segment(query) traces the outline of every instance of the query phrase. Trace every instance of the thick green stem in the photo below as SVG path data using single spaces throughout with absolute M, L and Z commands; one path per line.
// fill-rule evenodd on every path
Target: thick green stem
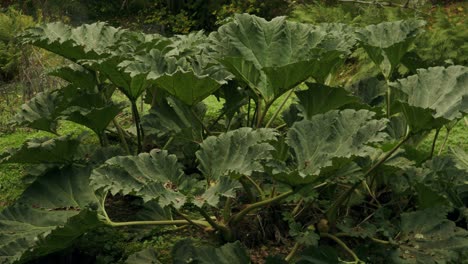
M 219 121 L 226 113 L 227 111 L 225 110 L 221 112 L 218 116 L 212 123 L 212 124 L 208 126 L 208 130 L 210 130 L 210 132 Z
M 204 124 L 203 122 L 195 112 L 193 109 L 194 108 L 190 108 L 191 112 L 197 121 L 198 121 L 202 128 L 207 134 L 207 135 L 211 135 L 211 133 L 208 129 Z
M 207 222 L 199 220 L 193 220 L 190 222 L 186 220 L 161 220 L 159 221 L 139 221 L 119 222 L 106 222 L 111 226 L 117 227 L 120 226 L 143 225 L 188 225 L 192 222 L 198 226 L 203 226 L 210 227 L 210 226 Z
M 210 217 L 206 211 L 201 208 L 197 208 L 197 209 L 206 221 L 207 222 L 214 228 L 219 230 L 223 230 L 227 228 L 217 223 Z
M 281 104 L 276 110 L 272 117 L 270 119 L 267 123 L 265 127 L 266 128 L 268 128 L 277 117 L 279 113 L 280 113 L 282 109 L 285 105 L 287 101 L 288 101 L 290 97 L 293 93 L 295 89 L 294 88 L 290 90 L 286 97 Z
M 385 75 L 383 70 L 381 68 L 379 64 L 378 66 L 384 77 L 386 81 L 387 87 L 386 97 L 387 111 L 387 117 L 388 119 L 391 115 L 391 92 L 390 79 L 393 74 L 393 66 L 391 69 L 388 76 Z
M 342 240 L 335 236 L 328 233 L 320 233 L 320 235 L 321 237 L 328 238 L 334 241 L 343 248 L 346 252 L 352 256 L 355 262 L 356 263 L 360 263 L 362 262 L 359 258 L 354 252 L 354 251 L 349 248 Z
M 287 262 L 291 261 L 291 260 L 294 256 L 298 250 L 300 246 L 300 243 L 296 242 L 293 247 L 291 251 L 285 258 L 285 259 Z
M 174 136 L 172 136 L 172 138 L 171 136 L 162 148 L 161 150 L 166 150 L 173 141 L 174 140 Z
M 447 128 L 447 132 L 443 142 L 439 150 L 438 155 L 442 155 L 441 154 L 445 147 L 449 137 L 449 135 L 451 131 L 452 130 Z
M 260 128 L 273 102 L 273 101 L 265 104 L 265 108 L 263 112 L 261 114 L 260 118 L 258 119 L 257 128 Z
M 228 197 L 225 203 L 223 210 L 223 218 L 225 222 L 227 222 L 231 215 L 231 208 L 233 199 L 230 197 Z
M 259 101 L 261 100 L 258 96 L 256 100 L 254 98 L 255 105 L 255 109 L 253 113 L 252 118 L 250 122 L 250 127 L 252 127 L 253 128 L 255 124 L 256 118 L 257 120 L 258 108 L 260 107 L 259 105 Z M 249 123 L 248 124 L 249 126 Z
M 222 224 L 216 223 L 206 212 L 206 211 L 201 208 L 196 208 L 205 219 L 208 224 L 212 227 L 220 232 L 225 240 L 228 241 L 233 241 L 234 239 L 234 237 L 232 231 L 224 225 Z
M 436 131 L 432 144 L 431 150 L 430 154 L 429 159 L 432 159 L 434 152 L 436 144 L 437 139 L 440 131 L 440 129 L 439 127 Z
M 263 189 L 250 177 L 246 175 L 243 176 L 256 188 L 256 189 L 261 197 L 264 198 L 265 196 Z
M 245 178 L 243 177 L 242 176 L 239 180 L 244 190 L 249 202 L 253 203 L 254 202 L 257 200 L 256 197 L 256 196 L 252 190 L 250 182 Z
M 303 200 L 305 199 L 301 198 L 294 208 L 291 214 L 292 214 L 293 217 L 297 216 L 296 215 L 299 211 L 303 202 L 305 201 Z
M 359 181 L 354 184 L 349 190 L 337 198 L 330 208 L 327 210 L 326 214 L 328 219 L 330 223 L 334 224 L 336 221 L 336 217 L 338 209 L 348 198 L 354 191 L 360 184 L 361 186 L 362 181 Z M 382 158 L 369 169 L 365 172 L 364 176 L 364 180 L 366 180 L 367 176 L 369 175 L 389 158 L 411 137 L 411 133 L 408 133 L 406 137 L 393 148 Z
M 256 120 L 255 126 L 256 128 L 260 127 L 263 118 L 262 107 L 262 100 L 259 98 L 257 102 L 256 109 L 256 114 L 255 112 Z
M 106 221 L 106 224 L 116 227 L 120 226 L 141 225 L 181 225 L 194 224 L 200 226 L 210 227 L 209 223 L 205 221 L 197 220 L 193 220 L 189 221 L 185 220 L 170 220 L 148 221 L 137 221 L 119 222 L 115 222 L 111 220 L 105 209 L 105 203 L 107 196 L 108 193 L 106 192 L 101 202 L 101 207 L 104 217 Z
M 248 100 L 247 117 L 247 121 L 246 123 L 248 127 L 250 123 L 250 121 L 249 123 L 250 119 L 251 103 L 251 99 L 249 95 Z
M 141 128 L 140 119 L 139 113 L 137 107 L 136 102 L 132 101 L 131 104 L 132 111 L 133 115 L 134 122 L 136 127 L 137 137 L 137 141 L 138 147 L 137 151 L 139 154 L 142 150 L 142 146 L 143 132 Z
M 125 134 L 124 134 L 123 130 L 116 120 L 115 117 L 112 121 L 114 126 L 115 127 L 117 132 L 118 132 L 119 138 L 121 142 L 124 149 L 128 155 L 131 155 L 131 153 L 126 140 L 125 138 Z
M 387 104 L 387 118 L 390 118 L 391 114 L 391 89 L 389 85 L 388 84 L 387 82 L 387 100 L 386 98 Z
M 189 217 L 182 213 L 180 211 L 173 207 L 173 210 L 180 216 L 184 219 L 186 220 L 191 224 L 199 228 L 204 230 L 207 227 L 203 225 L 198 225 L 198 224 L 194 222 L 195 221 L 189 218 Z
M 207 222 L 198 220 L 193 220 L 190 222 L 186 220 L 162 220 L 158 221 L 140 221 L 120 222 L 107 222 L 108 225 L 118 227 L 116 226 L 121 226 L 142 225 L 188 225 L 192 222 L 197 226 L 203 226 L 210 227 L 210 226 Z
M 293 191 L 289 191 L 269 199 L 263 200 L 259 202 L 252 204 L 248 205 L 242 210 L 238 213 L 230 218 L 229 222 L 232 226 L 240 222 L 245 215 L 252 211 L 264 206 L 274 203 L 283 199 L 293 194 L 294 193 Z

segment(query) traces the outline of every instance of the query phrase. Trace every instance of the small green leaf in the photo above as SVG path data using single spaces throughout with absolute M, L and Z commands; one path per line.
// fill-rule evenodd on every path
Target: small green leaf
M 217 208 L 221 197 L 230 198 L 236 198 L 236 190 L 243 188 L 239 181 L 235 180 L 225 177 L 221 177 L 218 182 L 214 185 L 207 189 L 199 198 L 195 198 L 194 204 L 201 208 L 205 203 L 216 208 Z

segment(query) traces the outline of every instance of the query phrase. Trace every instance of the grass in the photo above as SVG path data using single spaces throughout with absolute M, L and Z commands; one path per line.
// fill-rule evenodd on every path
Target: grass
M 442 149 L 441 154 L 445 154 L 449 152 L 449 147 L 458 147 L 462 149 L 466 152 L 468 152 L 468 122 L 462 119 L 453 128 L 450 132 L 445 147 Z M 418 147 L 418 149 L 425 152 L 430 153 L 432 147 L 432 143 L 435 135 L 435 131 L 432 131 Z M 435 147 L 435 155 L 440 151 L 444 141 L 447 135 L 447 130 L 443 128 L 440 132 L 437 139 Z

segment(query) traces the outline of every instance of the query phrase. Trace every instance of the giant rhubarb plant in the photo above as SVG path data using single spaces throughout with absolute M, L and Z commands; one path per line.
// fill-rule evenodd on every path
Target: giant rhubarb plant
M 46 49 L 70 60 L 72 64 L 50 72 L 68 82 L 65 87 L 39 94 L 23 106 L 14 120 L 15 124 L 56 133 L 60 120 L 67 120 L 90 127 L 101 140 L 101 146 L 89 144 L 81 138 L 67 135 L 27 141 L 21 147 L 0 153 L 0 163 L 21 163 L 35 166 L 29 178 L 31 183 L 16 202 L 0 212 L 0 263 L 25 263 L 74 246 L 74 242 L 85 233 L 104 225 L 116 228 L 124 226 L 191 226 L 200 232 L 214 234 L 212 244 L 199 245 L 188 239 L 176 243 L 171 255 L 173 263 L 250 263 L 247 249 L 255 236 L 258 243 L 287 240 L 292 249 L 287 256 L 269 256 L 266 263 L 341 263 L 351 257 L 356 264 L 365 260 L 371 263 L 462 263 L 468 249 L 467 212 L 467 160 L 465 150 L 453 149 L 449 155 L 433 155 L 438 133 L 442 126 L 451 127 L 468 113 L 467 69 L 463 66 L 437 67 L 418 70 L 416 75 L 392 79 L 412 41 L 420 32 L 421 22 L 405 21 L 386 23 L 359 29 L 340 24 L 313 25 L 289 22 L 283 16 L 269 21 L 243 13 L 207 36 L 202 32 L 170 37 L 133 32 L 98 23 L 75 28 L 59 23 L 51 23 L 28 30 L 23 36 L 24 42 Z M 360 82 L 347 89 L 332 86 L 335 72 L 356 45 L 362 46 L 381 69 L 387 82 L 375 78 Z M 136 128 L 137 144 L 126 144 L 136 140 L 122 130 L 114 118 L 125 107 L 112 101 L 112 93 L 117 89 L 127 96 L 132 109 Z M 141 204 L 140 211 L 125 221 L 115 218 L 108 203 L 118 195 L 131 196 Z M 263 121 L 272 103 L 286 93 L 299 99 L 284 113 L 286 123 L 275 129 L 269 128 L 282 109 L 284 102 L 265 125 Z M 407 142 L 432 129 L 437 130 L 431 155 L 423 156 Z M 204 117 L 207 109 L 202 100 L 213 94 L 226 98 L 223 111 L 215 121 L 207 123 Z M 160 263 L 158 253 L 151 247 L 119 260 L 128 263 Z M 145 92 L 152 109 L 141 119 L 135 103 Z M 120 146 L 108 137 L 110 122 L 120 134 Z M 387 111 L 377 102 L 387 89 Z M 155 143 L 144 152 L 142 146 L 144 136 Z M 256 112 L 251 114 L 251 98 L 256 103 Z M 305 81 L 309 82 L 300 90 L 295 87 Z M 220 131 L 217 122 L 227 124 Z M 131 155 L 135 145 L 138 154 Z

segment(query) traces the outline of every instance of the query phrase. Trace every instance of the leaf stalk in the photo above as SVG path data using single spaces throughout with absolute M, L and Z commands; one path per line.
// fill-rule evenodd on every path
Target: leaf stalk
M 342 247 L 348 254 L 352 256 L 356 264 L 357 263 L 362 263 L 362 262 L 359 258 L 354 252 L 354 251 L 349 248 L 342 240 L 335 236 L 331 234 L 327 233 L 320 233 L 320 236 L 324 238 L 328 238 L 332 240 Z
M 278 115 L 281 111 L 295 90 L 293 87 L 288 93 L 286 97 L 282 102 L 280 106 L 278 107 L 273 115 L 270 119 L 265 126 L 265 128 L 268 128 L 277 117 Z
M 359 181 L 353 185 L 349 190 L 337 198 L 330 208 L 327 210 L 326 214 L 329 221 L 334 224 L 336 220 L 336 217 L 338 209 L 348 198 L 354 191 L 360 184 L 361 186 L 362 181 Z M 365 172 L 364 177 L 364 182 L 369 174 L 370 174 L 382 164 L 396 152 L 403 144 L 409 140 L 413 133 L 408 133 L 405 138 L 401 141 L 388 152 L 381 159 Z
M 289 191 L 269 199 L 263 200 L 259 202 L 248 205 L 242 210 L 230 218 L 229 222 L 232 226 L 240 222 L 245 215 L 254 210 L 267 205 L 274 203 L 283 199 L 293 194 L 295 192 L 291 190 L 292 191 Z

